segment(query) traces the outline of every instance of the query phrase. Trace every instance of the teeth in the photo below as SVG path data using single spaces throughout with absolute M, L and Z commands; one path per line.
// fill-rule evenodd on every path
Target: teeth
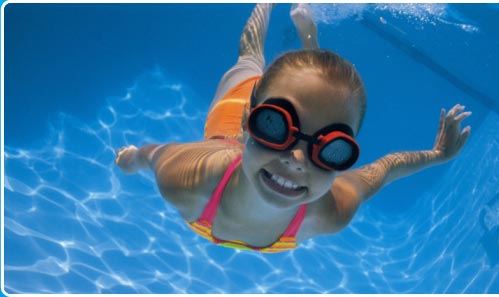
M 278 176 L 274 174 L 271 174 L 271 179 L 282 187 L 294 190 L 298 189 L 300 187 L 296 184 L 295 184 L 289 180 L 286 179 L 282 177 Z

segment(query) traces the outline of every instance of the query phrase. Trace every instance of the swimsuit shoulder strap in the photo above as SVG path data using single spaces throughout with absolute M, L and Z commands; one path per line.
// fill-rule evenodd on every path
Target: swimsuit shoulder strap
M 229 181 L 233 173 L 239 164 L 243 156 L 240 155 L 232 161 L 233 162 L 229 165 L 220 182 L 214 190 L 210 199 L 199 219 L 200 220 L 205 221 L 211 224 L 214 219 L 220 202 L 225 188 Z
M 284 232 L 281 237 L 281 238 L 286 237 L 296 237 L 296 235 L 304 219 L 305 219 L 307 206 L 308 205 L 304 204 L 299 207 L 299 208 L 296 214 L 286 230 Z

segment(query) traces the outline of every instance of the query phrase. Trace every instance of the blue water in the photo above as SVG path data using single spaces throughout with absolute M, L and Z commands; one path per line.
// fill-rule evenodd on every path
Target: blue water
M 186 142 L 202 139 L 204 119 L 219 78 L 236 60 L 239 35 L 253 6 L 249 4 L 214 5 L 7 5 L 5 12 L 5 72 L 4 223 L 3 230 L 4 290 L 8 293 L 419 293 L 499 293 L 499 121 L 498 110 L 499 46 L 498 5 L 394 4 L 358 5 L 315 4 L 311 6 L 318 22 L 320 45 L 336 51 L 357 65 L 368 91 L 368 111 L 358 140 L 362 149 L 358 167 L 394 151 L 430 149 L 435 138 L 440 110 L 461 103 L 474 113 L 465 123 L 472 126 L 472 136 L 462 152 L 454 161 L 429 169 L 388 186 L 360 208 L 350 225 L 338 234 L 307 241 L 297 250 L 271 255 L 229 249 L 213 245 L 189 231 L 175 210 L 159 196 L 152 173 L 145 170 L 133 176 L 124 175 L 113 164 L 115 148 L 130 144 Z M 288 14 L 290 5 L 278 5 L 273 13 L 267 38 L 266 55 L 268 62 L 286 50 L 300 47 Z

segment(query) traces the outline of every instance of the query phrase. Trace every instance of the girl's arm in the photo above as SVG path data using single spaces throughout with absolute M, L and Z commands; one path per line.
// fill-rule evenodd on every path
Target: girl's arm
M 227 167 L 235 158 L 241 154 L 241 145 L 217 140 L 208 140 L 206 141 L 184 144 L 150 145 L 139 148 L 132 146 L 121 149 L 118 153 L 115 162 L 125 173 L 131 174 L 143 169 L 148 169 L 154 172 L 158 188 L 164 199 L 176 207 L 185 220 L 197 218 L 198 213 L 224 174 Z
M 415 173 L 428 167 L 446 162 L 455 157 L 461 150 L 468 139 L 470 134 L 470 126 L 465 127 L 462 131 L 460 128 L 461 121 L 471 115 L 471 112 L 464 112 L 464 106 L 456 105 L 446 115 L 444 109 L 442 109 L 440 119 L 440 125 L 435 144 L 432 150 L 412 152 L 404 152 L 389 154 L 372 163 L 351 171 L 345 173 L 338 176 L 338 181 L 348 188 L 350 193 L 358 198 L 360 202 L 366 201 L 386 185 L 398 179 Z

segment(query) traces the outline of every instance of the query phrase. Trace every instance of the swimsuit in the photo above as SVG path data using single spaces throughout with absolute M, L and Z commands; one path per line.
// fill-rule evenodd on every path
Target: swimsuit
M 208 115 L 205 125 L 205 139 L 221 138 L 228 139 L 237 139 L 241 134 L 241 125 L 245 111 L 249 110 L 251 93 L 253 89 L 254 84 L 259 80 L 261 76 L 255 76 L 247 79 L 237 85 L 231 89 L 217 102 Z
M 276 242 L 266 247 L 255 247 L 238 240 L 222 240 L 213 236 L 212 231 L 212 227 L 215 216 L 224 191 L 233 173 L 240 164 L 242 158 L 240 155 L 230 164 L 220 182 L 214 191 L 210 199 L 198 220 L 193 222 L 187 222 L 188 226 L 195 232 L 204 238 L 218 245 L 232 248 L 270 253 L 280 252 L 297 248 L 296 235 L 305 217 L 307 205 L 305 204 L 300 206 L 297 212 L 287 228 Z M 254 84 L 261 76 L 256 76 L 247 79 L 228 91 L 215 105 L 208 116 L 205 126 L 205 139 L 221 138 L 229 140 L 236 139 L 241 135 L 241 125 L 245 111 L 249 109 L 251 94 Z
M 296 235 L 305 217 L 307 205 L 305 204 L 301 205 L 288 227 L 283 233 L 278 240 L 269 246 L 265 247 L 256 247 L 248 245 L 241 241 L 237 240 L 222 240 L 213 236 L 212 231 L 212 227 L 215 216 L 225 188 L 235 170 L 239 165 L 242 158 L 239 156 L 230 164 L 218 186 L 215 189 L 209 201 L 200 217 L 197 221 L 187 223 L 191 228 L 191 229 L 204 238 L 216 244 L 227 247 L 246 250 L 250 250 L 268 253 L 275 253 L 297 248 L 296 239 Z

